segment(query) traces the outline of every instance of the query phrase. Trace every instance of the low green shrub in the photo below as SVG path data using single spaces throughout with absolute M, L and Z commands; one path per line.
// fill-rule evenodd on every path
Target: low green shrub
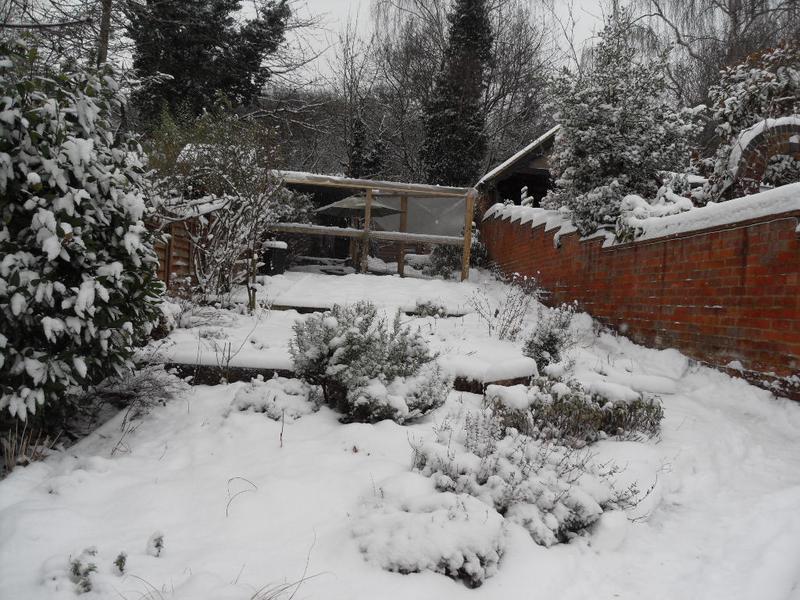
M 552 363 L 561 362 L 565 352 L 576 342 L 570 329 L 570 325 L 576 309 L 573 304 L 564 304 L 558 307 L 549 309 L 539 309 L 539 317 L 536 327 L 524 344 L 523 353 L 536 361 L 537 366 L 540 370 Z
M 400 422 L 420 416 L 442 404 L 450 388 L 450 380 L 437 366 L 427 344 L 419 332 L 401 324 L 399 311 L 390 324 L 369 301 L 346 306 L 336 305 L 329 312 L 311 315 L 294 326 L 294 337 L 290 342 L 290 350 L 297 376 L 311 384 L 321 386 L 324 400 L 328 405 L 342 413 L 344 421 L 373 422 L 388 418 Z
M 635 439 L 643 437 L 652 437 L 658 434 L 664 414 L 662 405 L 656 397 L 640 394 L 636 399 L 612 400 L 599 393 L 586 391 L 577 381 L 571 380 L 564 382 L 544 377 L 537 377 L 532 382 L 527 394 L 528 407 L 523 409 L 505 402 L 502 395 L 496 392 L 497 388 L 487 390 L 486 402 L 492 406 L 504 426 L 514 428 L 537 439 L 553 439 L 576 447 L 608 437 L 623 439 Z

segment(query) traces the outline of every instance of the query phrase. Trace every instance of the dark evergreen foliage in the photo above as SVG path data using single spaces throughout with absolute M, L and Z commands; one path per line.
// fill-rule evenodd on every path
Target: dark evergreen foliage
M 432 98 L 425 108 L 426 118 L 426 137 L 421 153 L 429 183 L 444 185 L 473 185 L 478 178 L 486 148 L 485 125 L 486 115 L 482 112 L 481 98 L 484 87 L 484 70 L 491 58 L 492 32 L 485 0 L 457 0 L 448 18 L 450 24 L 448 45 L 446 49 L 443 64 L 436 78 Z
M 182 107 L 192 114 L 200 114 L 204 108 L 211 108 L 222 94 L 236 105 L 251 101 L 271 73 L 263 64 L 264 57 L 275 51 L 283 40 L 290 8 L 286 0 L 265 0 L 259 3 L 257 17 L 240 26 L 234 15 L 242 8 L 240 0 L 148 0 L 145 4 L 130 3 L 128 35 L 134 42 L 133 65 L 139 77 L 150 77 L 162 73 L 170 77 L 153 79 L 133 96 L 144 122 L 151 122 L 165 107 L 173 112 Z

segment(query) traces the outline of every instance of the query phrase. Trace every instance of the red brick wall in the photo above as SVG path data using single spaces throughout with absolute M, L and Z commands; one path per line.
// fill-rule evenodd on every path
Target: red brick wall
M 603 248 L 601 239 L 580 241 L 575 233 L 561 236 L 558 248 L 554 242 L 554 230 L 490 218 L 482 223 L 482 238 L 491 256 L 507 274 L 516 273 L 537 277 L 542 286 L 551 293 L 550 304 L 577 300 L 582 308 L 604 323 L 614 327 L 638 343 L 661 348 L 674 346 L 691 357 L 722 367 L 737 359 L 757 377 L 772 372 L 783 378 L 800 372 L 800 235 L 797 231 L 799 211 L 723 227 Z

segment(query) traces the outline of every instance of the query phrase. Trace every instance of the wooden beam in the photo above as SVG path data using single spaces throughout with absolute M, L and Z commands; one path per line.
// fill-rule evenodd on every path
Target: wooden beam
M 464 240 L 463 236 L 450 236 L 426 234 L 405 233 L 393 231 L 371 231 L 369 235 L 371 239 L 385 240 L 390 241 L 403 241 L 407 243 L 422 243 L 461 246 Z
M 471 246 L 472 230 L 472 224 L 474 213 L 475 191 L 471 190 L 467 195 L 465 199 L 465 221 L 463 241 L 462 267 L 461 274 L 461 281 L 467 280 L 469 276 Z
M 365 235 L 364 230 L 359 229 L 292 223 L 280 223 L 269 226 L 269 230 L 273 232 L 309 235 L 341 237 L 363 239 Z M 403 241 L 407 243 L 421 243 L 462 246 L 464 241 L 463 236 L 450 236 L 383 231 L 370 230 L 369 235 L 370 239 L 393 241 Z
M 329 236 L 351 238 L 363 238 L 364 234 L 363 230 L 359 229 L 315 225 L 309 224 L 287 223 L 279 223 L 269 226 L 269 230 L 278 233 L 288 233 L 310 235 Z
M 368 272 L 369 244 L 370 240 L 369 237 L 371 225 L 371 212 L 373 197 L 373 193 L 372 189 L 367 189 L 366 192 L 364 216 L 364 238 L 362 241 L 361 272 L 366 273 Z
M 408 215 L 408 196 L 402 195 L 400 202 L 401 211 L 400 222 L 400 232 L 405 233 L 407 232 Z M 404 265 L 405 245 L 401 240 L 397 257 L 398 267 L 398 273 L 400 277 L 404 277 Z
M 285 183 L 290 184 L 353 189 L 372 190 L 376 192 L 392 192 L 414 196 L 434 198 L 439 197 L 462 198 L 469 192 L 470 188 L 449 187 L 424 184 L 394 182 L 338 177 L 291 171 L 273 170 L 271 174 Z

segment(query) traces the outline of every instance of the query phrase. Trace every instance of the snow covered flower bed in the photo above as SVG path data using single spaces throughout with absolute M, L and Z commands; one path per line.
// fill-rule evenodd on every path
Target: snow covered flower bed
M 238 390 L 230 406 L 233 411 L 263 413 L 269 418 L 276 421 L 283 420 L 293 421 L 318 410 L 318 404 L 314 390 L 302 381 L 277 376 L 266 381 L 260 376 Z
M 391 419 L 401 423 L 425 414 L 443 403 L 452 383 L 435 362 L 426 342 L 417 329 L 401 325 L 399 311 L 390 325 L 373 303 L 360 302 L 346 306 L 335 305 L 332 310 L 298 321 L 294 327 L 295 336 L 289 346 L 297 376 L 312 384 L 321 386 L 325 402 L 343 413 L 345 420 L 368 422 Z
M 478 587 L 487 578 L 496 574 L 505 545 L 505 521 L 496 511 L 479 500 L 467 494 L 437 491 L 432 480 L 415 473 L 404 473 L 381 484 L 377 494 L 364 502 L 353 528 L 353 534 L 361 551 L 370 562 L 386 570 L 405 574 L 432 571 L 464 582 L 471 587 Z
M 616 466 L 597 462 L 589 450 L 577 450 L 554 442 L 538 440 L 505 426 L 491 408 L 467 412 L 443 423 L 437 431 L 436 441 L 415 446 L 415 467 L 423 474 L 432 478 L 438 489 L 448 492 L 468 494 L 479 499 L 513 522 L 525 528 L 537 543 L 546 546 L 568 541 L 573 535 L 586 529 L 606 510 L 631 508 L 634 504 L 638 493 L 635 485 L 616 490 L 613 477 L 617 471 Z

